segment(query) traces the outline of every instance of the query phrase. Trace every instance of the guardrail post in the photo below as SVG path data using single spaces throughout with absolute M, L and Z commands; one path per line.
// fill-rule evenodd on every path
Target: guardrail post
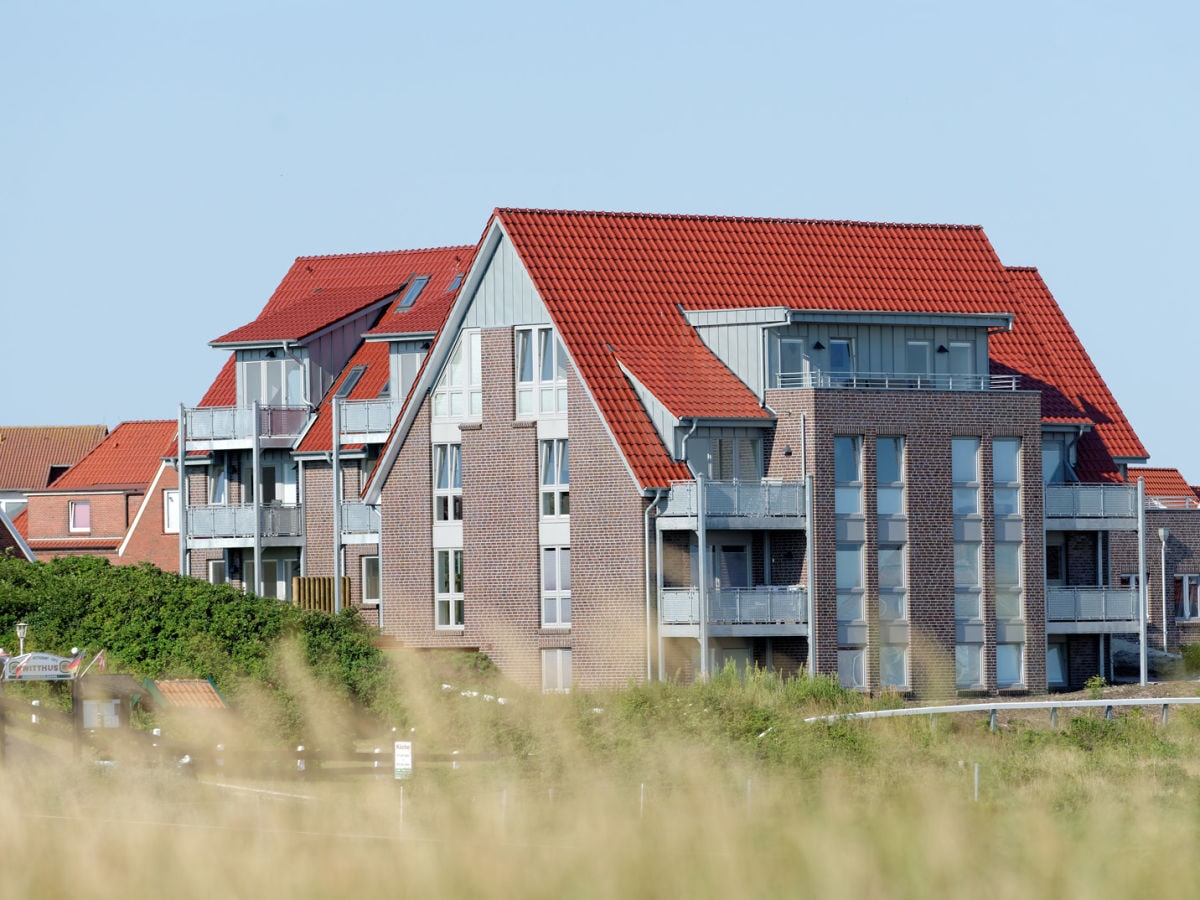
M 1168 704 L 1164 703 L 1161 710 L 1161 724 L 1165 726 L 1168 722 Z
M 1050 724 L 1052 728 L 1057 727 L 1058 713 L 1058 707 L 1050 707 Z
M 994 733 L 997 729 L 997 710 L 993 707 L 989 712 L 989 730 Z
M 1107 705 L 1105 712 L 1105 719 L 1109 721 L 1113 719 L 1113 705 Z

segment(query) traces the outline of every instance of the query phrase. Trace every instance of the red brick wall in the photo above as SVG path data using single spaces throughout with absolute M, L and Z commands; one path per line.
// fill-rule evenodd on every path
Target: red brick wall
M 908 577 L 911 686 L 921 696 L 953 694 L 955 643 L 951 439 L 962 436 L 981 437 L 981 495 L 985 638 L 985 679 L 990 690 L 995 690 L 995 603 L 986 586 L 993 582 L 993 518 L 991 496 L 991 439 L 995 436 L 1021 436 L 1024 487 L 1024 551 L 1026 684 L 1032 692 L 1045 689 L 1044 566 L 1042 555 L 1041 454 L 1040 402 L 1036 394 L 874 391 L 769 391 L 767 403 L 780 417 L 769 451 L 767 475 L 798 479 L 802 473 L 801 447 L 807 447 L 807 469 L 814 479 L 814 520 L 810 525 L 816 585 L 814 602 L 819 672 L 836 673 L 838 648 L 835 573 L 836 540 L 832 456 L 835 435 L 864 436 L 863 472 L 866 520 L 865 581 L 869 635 L 878 633 L 878 609 L 871 601 L 878 584 L 875 514 L 875 437 L 904 436 L 905 440 L 908 511 Z M 868 669 L 872 690 L 879 687 L 878 648 L 868 647 Z M 807 441 L 801 437 L 801 414 L 807 414 Z M 792 456 L 784 456 L 783 447 L 791 447 Z
M 166 571 L 179 571 L 179 534 L 164 532 L 164 491 L 178 489 L 178 476 L 174 469 L 166 466 L 154 488 L 144 499 L 144 506 L 138 519 L 136 528 L 132 533 L 120 561 L 126 563 L 150 562 Z
M 1167 593 L 1166 613 L 1167 643 L 1171 652 L 1178 652 L 1181 645 L 1200 642 L 1200 622 L 1176 621 L 1174 616 L 1176 583 L 1175 574 L 1200 574 L 1200 510 L 1151 510 L 1146 511 L 1145 555 L 1148 573 L 1147 581 L 1149 622 L 1147 628 L 1148 645 L 1161 651 L 1163 644 L 1162 545 L 1158 530 L 1164 526 L 1170 533 L 1166 546 Z M 1137 532 L 1114 532 L 1111 537 L 1111 583 L 1116 584 L 1120 574 L 1134 573 L 1138 571 Z

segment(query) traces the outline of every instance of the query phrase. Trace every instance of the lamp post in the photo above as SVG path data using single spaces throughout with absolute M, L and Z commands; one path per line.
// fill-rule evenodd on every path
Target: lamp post
M 19 643 L 19 655 L 24 655 L 24 646 L 28 631 L 28 624 L 24 622 L 19 622 L 16 626 L 16 632 Z

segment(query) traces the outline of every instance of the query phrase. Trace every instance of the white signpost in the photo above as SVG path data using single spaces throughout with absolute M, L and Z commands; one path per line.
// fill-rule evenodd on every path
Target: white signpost
M 4 679 L 12 681 L 70 681 L 75 673 L 68 668 L 72 659 L 44 653 L 30 653 L 20 656 L 6 658 L 4 669 Z
M 395 763 L 394 776 L 397 780 L 410 778 L 413 770 L 412 741 L 395 741 Z

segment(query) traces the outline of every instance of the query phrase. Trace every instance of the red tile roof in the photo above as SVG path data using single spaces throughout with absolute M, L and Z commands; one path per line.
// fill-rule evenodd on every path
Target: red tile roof
M 622 364 L 678 418 L 768 418 L 753 393 L 706 348 L 681 311 L 771 307 L 833 311 L 1005 314 L 1015 306 L 1008 277 L 983 231 L 975 226 L 897 225 L 822 221 L 500 209 L 494 214 L 511 239 L 576 364 L 643 486 L 661 486 L 688 475 L 685 464 L 671 460 L 621 369 Z
M 82 426 L 29 427 L 16 426 L 0 427 L 0 489 L 26 492 L 43 490 L 50 485 L 51 468 L 56 466 L 69 467 L 78 462 L 106 437 L 107 428 L 102 425 Z
M 171 679 L 154 681 L 153 685 L 159 695 L 169 706 L 177 708 L 199 708 L 222 709 L 226 708 L 226 704 L 214 685 L 206 679 Z
M 147 486 L 152 481 L 169 449 L 174 443 L 177 427 L 176 420 L 127 421 L 118 426 L 104 441 L 54 484 L 53 491 L 83 492 L 93 490 Z
M 1095 425 L 1080 440 L 1077 456 L 1077 473 L 1082 481 L 1119 480 L 1120 476 L 1112 458 L 1146 458 L 1148 454 L 1074 331 L 1035 268 L 1009 267 L 1008 271 L 1018 303 L 1014 328 L 1011 333 L 993 335 L 989 343 L 993 370 L 1017 372 L 1023 375 L 1022 387 L 1041 390 L 1043 419 L 1049 423 Z
M 1196 492 L 1177 469 L 1160 467 L 1140 467 L 1130 466 L 1127 470 L 1127 481 L 1135 484 L 1140 477 L 1145 480 L 1145 493 L 1147 497 L 1170 499 L 1186 499 L 1191 501 L 1196 499 Z
M 28 538 L 28 507 L 21 510 L 16 516 L 12 517 L 11 521 L 15 529 L 24 537 Z

